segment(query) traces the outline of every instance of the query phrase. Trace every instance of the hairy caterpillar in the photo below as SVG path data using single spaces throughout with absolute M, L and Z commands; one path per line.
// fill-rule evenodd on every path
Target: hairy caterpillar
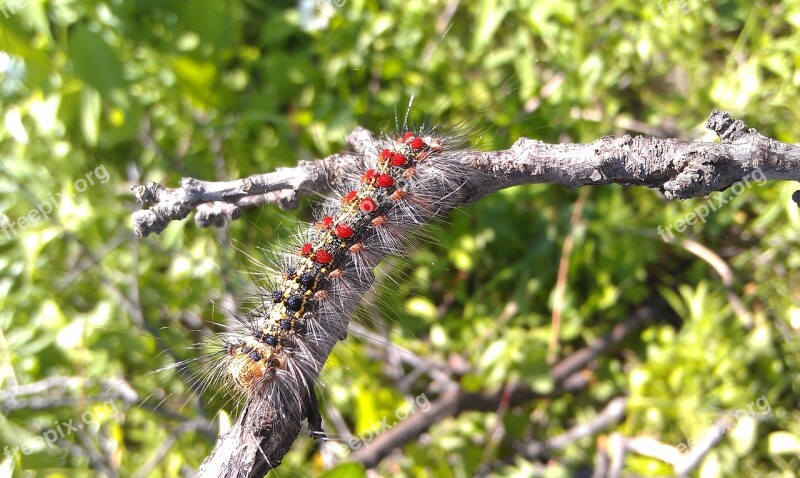
M 257 407 L 277 409 L 283 413 L 273 431 L 293 438 L 298 434 L 289 426 L 307 420 L 313 437 L 323 437 L 314 387 L 316 383 L 327 389 L 325 380 L 318 377 L 334 344 L 347 335 L 349 320 L 364 294 L 372 288 L 375 267 L 387 254 L 409 258 L 409 240 L 419 235 L 419 226 L 437 220 L 454 207 L 471 203 L 485 193 L 486 181 L 492 178 L 462 160 L 473 153 L 466 141 L 484 128 L 465 128 L 463 120 L 447 130 L 399 126 L 397 136 L 379 139 L 365 133 L 361 139 L 347 139 L 357 153 L 346 155 L 345 179 L 338 175 L 330 186 L 334 191 L 304 232 L 288 246 L 275 246 L 286 241 L 270 243 L 278 250 L 285 249 L 271 269 L 277 269 L 277 277 L 260 285 L 251 308 L 240 314 L 234 309 L 228 325 L 213 321 L 224 330 L 192 348 L 201 351 L 200 355 L 162 368 L 188 372 L 192 390 L 203 393 L 209 388 L 231 397 L 230 403 L 242 413 Z M 326 287 L 316 287 L 317 277 L 307 278 L 312 288 L 302 286 L 302 274 L 310 272 L 308 260 L 318 265 L 328 261 L 323 252 L 322 263 L 317 258 L 320 231 L 326 231 L 325 241 L 349 239 L 367 228 L 370 232 L 365 239 L 346 244 L 345 262 L 336 265 L 331 254 Z M 328 424 L 334 424 L 343 438 L 357 432 L 365 422 L 348 421 L 346 425 L 329 420 Z M 369 221 L 350 222 L 354 211 L 376 213 Z M 275 291 L 283 310 L 271 317 L 275 304 Z M 318 305 L 321 312 L 303 317 L 312 307 Z M 414 150 L 414 139 L 422 140 L 421 151 Z M 252 258 L 257 269 L 271 268 Z M 328 419 L 332 417 L 329 399 L 325 401 Z M 378 206 L 387 207 L 387 214 L 377 214 Z M 252 430 L 257 438 L 263 431 L 256 427 Z M 225 382 L 222 387 L 212 387 L 213 382 Z M 289 310 L 298 316 L 287 319 Z M 379 195 L 366 194 L 366 188 Z M 332 450 L 337 444 L 323 446 Z M 410 162 L 402 165 L 402 156 Z
M 287 423 L 307 419 L 314 436 L 322 436 L 320 417 L 314 398 L 314 385 L 327 358 L 325 351 L 347 335 L 348 322 L 361 298 L 372 286 L 375 266 L 387 255 L 403 255 L 409 239 L 421 225 L 434 221 L 452 208 L 472 201 L 463 198 L 474 196 L 467 185 L 479 174 L 476 170 L 461 165 L 457 158 L 464 152 L 465 139 L 469 133 L 437 130 L 424 127 L 417 129 L 400 126 L 396 137 L 366 140 L 354 156 L 361 165 L 344 184 L 335 183 L 333 196 L 321 208 L 304 236 L 289 246 L 279 266 L 279 276 L 260 291 L 253 307 L 222 326 L 224 331 L 209 338 L 195 349 L 204 351 L 199 356 L 165 367 L 189 372 L 192 388 L 202 393 L 215 382 L 224 380 L 223 391 L 241 392 L 244 397 L 256 398 L 266 404 L 302 403 L 302 416 L 283 417 Z M 326 244 L 340 247 L 341 257 L 318 245 L 322 237 Z M 408 164 L 391 164 L 395 154 L 406 158 Z M 246 402 L 239 396 L 230 402 L 241 405 Z M 313 269 L 329 261 L 325 271 Z M 415 140 L 423 141 L 420 150 L 415 150 Z M 351 214 L 357 211 L 362 215 L 360 222 Z M 390 158 L 381 154 L 385 149 L 394 155 Z M 368 230 L 369 234 L 358 240 L 353 240 Z M 200 370 L 190 370 L 190 365 L 200 365 Z M 303 249 L 307 244 L 311 246 L 305 255 Z M 362 217 L 369 214 L 369 222 Z
M 373 285 L 375 267 L 386 255 L 402 253 L 419 226 L 439 218 L 454 207 L 464 203 L 471 193 L 467 186 L 477 173 L 459 164 L 452 156 L 461 147 L 461 140 L 423 127 L 413 133 L 406 128 L 395 138 L 373 139 L 364 143 L 364 149 L 357 158 L 359 172 L 346 180 L 319 209 L 314 221 L 295 244 L 291 245 L 281 261 L 279 277 L 265 287 L 255 304 L 224 332 L 213 337 L 211 347 L 216 351 L 207 376 L 223 379 L 243 393 L 245 397 L 268 408 L 284 409 L 287 403 L 296 403 L 304 416 L 282 416 L 282 422 L 296 424 L 306 419 L 313 437 L 324 437 L 314 386 L 330 350 L 336 342 L 346 338 L 349 319 L 365 291 Z

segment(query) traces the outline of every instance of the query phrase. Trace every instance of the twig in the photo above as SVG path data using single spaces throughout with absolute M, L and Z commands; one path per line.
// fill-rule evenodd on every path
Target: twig
M 14 386 L 7 390 L 0 390 L 0 409 L 5 413 L 20 409 L 33 410 L 40 410 L 58 407 L 73 406 L 82 401 L 97 402 L 107 400 L 119 400 L 125 403 L 136 403 L 139 397 L 127 384 L 110 381 L 98 381 L 82 377 L 52 376 L 30 384 Z M 96 387 L 100 390 L 107 390 L 104 395 L 99 393 L 95 396 L 81 396 L 80 389 Z
M 675 468 L 676 474 L 681 477 L 685 477 L 701 463 L 705 457 L 716 445 L 722 441 L 727 430 L 733 425 L 733 420 L 729 415 L 724 415 L 712 425 L 703 437 L 691 450 Z
M 618 433 L 613 434 L 610 441 L 614 448 L 612 468 L 604 476 L 619 476 L 620 467 L 626 453 L 631 452 L 641 455 L 651 457 L 672 465 L 676 476 L 683 478 L 688 477 L 689 473 L 698 467 L 713 448 L 721 442 L 727 430 L 733 426 L 733 419 L 728 415 L 723 415 L 709 428 L 701 440 L 687 454 L 683 454 L 678 448 L 661 442 L 649 436 L 642 436 L 631 438 L 625 437 Z M 599 470 L 601 477 L 605 470 Z
M 701 259 L 710 265 L 716 272 L 719 276 L 726 293 L 726 296 L 733 310 L 743 324 L 748 329 L 752 329 L 754 323 L 753 318 L 749 312 L 741 299 L 734 291 L 734 274 L 730 267 L 725 260 L 712 250 L 696 241 L 689 239 L 683 239 L 678 241 L 678 245 Z
M 360 169 L 361 159 L 356 155 L 342 154 L 315 161 L 301 161 L 297 167 L 280 169 L 271 173 L 254 175 L 240 180 L 215 182 L 183 177 L 179 188 L 167 188 L 154 182 L 132 188 L 136 199 L 143 204 L 154 204 L 151 208 L 137 211 L 132 214 L 136 234 L 143 237 L 153 233 L 160 233 L 173 220 L 184 219 L 194 209 L 202 207 L 202 212 L 196 221 L 201 225 L 221 226 L 229 219 L 239 218 L 241 209 L 272 202 L 287 210 L 297 206 L 302 195 L 314 191 L 322 192 L 343 183 L 348 173 Z M 365 149 L 364 143 L 372 139 L 365 129 L 357 129 L 347 139 L 356 151 Z M 228 207 L 211 206 L 217 202 L 228 203 Z
M 637 437 L 624 439 L 625 449 L 640 455 L 655 458 L 666 463 L 676 466 L 681 462 L 683 456 L 679 449 L 673 446 L 661 442 L 652 437 L 646 436 L 641 436 Z
M 577 229 L 588 195 L 588 189 L 582 191 L 575 203 L 569 225 L 570 229 L 563 243 L 556 284 L 554 294 L 552 315 L 551 316 L 551 328 L 550 339 L 548 345 L 547 362 L 551 363 L 555 362 L 557 355 L 557 349 L 560 332 L 561 319 L 565 298 L 571 253 L 573 246 Z
M 533 460 L 540 458 L 552 451 L 559 450 L 576 441 L 586 437 L 592 436 L 609 427 L 617 423 L 624 417 L 626 408 L 627 400 L 625 397 L 617 397 L 609 402 L 604 409 L 591 420 L 586 423 L 580 424 L 568 430 L 562 434 L 542 442 L 533 442 L 526 445 L 523 451 L 523 455 L 527 458 Z

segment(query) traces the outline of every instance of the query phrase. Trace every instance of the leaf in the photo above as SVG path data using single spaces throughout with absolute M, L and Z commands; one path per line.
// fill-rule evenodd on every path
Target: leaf
M 768 438 L 768 447 L 770 455 L 800 454 L 800 438 L 792 433 L 784 431 L 778 431 L 770 434 Z
M 0 52 L 5 52 L 20 58 L 25 62 L 26 72 L 26 76 L 25 83 L 29 88 L 34 89 L 46 82 L 48 76 L 54 68 L 50 59 L 43 50 L 32 46 L 28 34 L 17 21 L 10 20 L 3 23 L 0 29 Z
M 114 90 L 124 87 L 125 83 L 122 66 L 118 59 L 115 51 L 108 45 L 100 34 L 90 31 L 86 26 L 78 26 L 69 41 L 68 50 L 68 56 L 73 65 L 75 73 L 87 84 L 92 86 L 104 96 L 109 98 Z
M 214 86 L 217 79 L 217 70 L 213 63 L 197 61 L 187 56 L 177 56 L 170 60 L 170 64 L 184 91 L 188 92 L 192 98 L 202 104 L 206 104 L 215 101 Z
M 89 88 L 83 89 L 81 105 L 81 128 L 84 139 L 89 146 L 96 147 L 99 134 L 101 101 L 100 97 L 96 90 Z
M 718 453 L 716 451 L 712 451 L 703 461 L 699 473 L 700 478 L 718 478 L 723 476 L 722 469 Z
M 415 297 L 406 301 L 405 308 L 411 313 L 427 320 L 434 321 L 438 314 L 436 306 L 429 299 L 422 297 Z
M 737 423 L 735 428 L 730 431 L 730 437 L 734 448 L 738 456 L 743 456 L 750 452 L 755 444 L 757 428 L 757 421 L 753 418 L 749 416 L 743 416 Z

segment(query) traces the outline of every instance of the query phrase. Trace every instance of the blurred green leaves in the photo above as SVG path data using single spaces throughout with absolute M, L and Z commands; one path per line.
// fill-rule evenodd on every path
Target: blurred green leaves
M 16 235 L 0 234 L 0 363 L 3 391 L 56 376 L 78 376 L 91 385 L 70 392 L 70 404 L 3 410 L 2 447 L 21 429 L 32 436 L 105 400 L 108 380 L 129 383 L 144 404 L 125 403 L 119 419 L 103 423 L 71 444 L 111 443 L 104 453 L 121 475 L 171 476 L 197 467 L 213 446 L 214 416 L 237 413 L 227 397 L 210 390 L 199 399 L 190 393 L 192 373 L 151 373 L 199 353 L 188 348 L 223 321 L 229 299 L 253 291 L 247 271 L 265 272 L 264 251 L 278 250 L 282 232 L 309 218 L 310 200 L 297 211 L 255 210 L 223 231 L 198 230 L 191 221 L 172 224 L 160 237 L 133 238 L 129 215 L 135 209 L 129 187 L 151 179 L 172 186 L 184 175 L 213 180 L 240 177 L 338 152 L 354 126 L 392 130 L 413 96 L 412 121 L 454 126 L 481 149 L 508 148 L 520 135 L 547 141 L 591 141 L 603 135 L 641 132 L 696 140 L 712 107 L 727 109 L 769 137 L 798 142 L 798 2 L 688 1 L 666 9 L 653 2 L 446 2 L 349 0 L 341 7 L 324 10 L 294 2 L 176 0 L 103 3 L 75 0 L 32 5 L 0 23 L 0 224 L 17 221 L 59 191 L 68 194 L 51 217 L 33 222 Z M 630 405 L 625 421 L 613 430 L 629 436 L 648 434 L 673 447 L 704 434 L 712 421 L 766 396 L 772 411 L 739 420 L 704 463 L 699 476 L 790 476 L 798 467 L 798 329 L 799 211 L 790 201 L 795 185 L 770 184 L 750 189 L 681 235 L 709 247 L 729 266 L 734 284 L 724 287 L 712 266 L 676 242 L 663 244 L 654 231 L 695 209 L 703 200 L 666 203 L 653 191 L 612 186 L 590 190 L 580 220 L 571 219 L 578 193 L 544 185 L 509 189 L 453 214 L 446 225 L 433 225 L 406 260 L 389 260 L 379 275 L 384 285 L 358 318 L 384 334 L 381 339 L 432 364 L 466 364 L 467 372 L 456 378 L 464 389 L 492 391 L 518 380 L 545 394 L 553 387 L 546 358 L 563 242 L 572 234 L 559 338 L 560 358 L 588 345 L 643 307 L 661 310 L 651 326 L 590 366 L 591 387 L 579 394 L 534 401 L 503 414 L 467 413 L 443 421 L 382 465 L 378 472 L 394 476 L 473 476 L 481 465 L 507 460 L 497 474 L 571 476 L 590 466 L 601 441 L 586 439 L 568 447 L 543 467 L 512 455 L 521 441 L 552 437 L 589 418 L 613 396 L 628 394 Z M 300 439 L 279 474 L 309 476 L 326 473 L 322 456 L 346 456 L 345 434 L 365 431 L 436 381 L 423 372 L 399 387 L 390 352 L 375 341 L 353 338 L 335 350 L 319 386 L 327 428 L 334 438 L 322 454 L 311 439 Z M 19 460 L 3 459 L 1 473 L 23 476 L 20 465 L 38 476 L 90 476 L 94 463 L 78 452 L 36 453 Z M 633 475 L 670 474 L 669 467 L 653 458 L 628 455 L 624 469 Z M 111 180 L 76 194 L 73 183 L 103 164 Z M 207 433 L 172 436 L 182 423 L 197 418 L 208 420 Z M 363 476 L 360 466 L 342 463 L 324 476 Z M 731 293 L 745 306 L 746 317 L 732 306 Z
M 67 48 L 67 54 L 77 76 L 88 85 L 99 91 L 107 100 L 111 100 L 115 92 L 122 93 L 125 83 L 122 66 L 117 56 L 116 51 L 107 44 L 101 34 L 90 31 L 86 26 L 78 25 L 71 34 Z

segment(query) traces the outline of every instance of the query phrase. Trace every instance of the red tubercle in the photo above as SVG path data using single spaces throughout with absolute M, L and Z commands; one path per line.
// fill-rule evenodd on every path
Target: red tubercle
M 377 205 L 375 201 L 371 198 L 368 197 L 361 200 L 359 206 L 362 211 L 369 213 L 374 211 L 377 209 Z
M 383 149 L 380 153 L 378 157 L 378 163 L 383 163 L 389 160 L 393 157 L 394 153 L 388 149 Z
M 326 250 L 322 249 L 318 251 L 317 252 L 315 256 L 316 262 L 320 263 L 321 264 L 329 264 L 331 263 L 333 258 L 331 254 Z
M 354 233 L 353 229 L 349 226 L 345 224 L 338 224 L 335 229 L 335 233 L 338 238 L 343 239 L 347 239 L 352 237 Z
M 400 167 L 406 164 L 407 160 L 406 157 L 399 153 L 394 153 L 391 159 L 391 164 L 396 167 Z
M 364 248 L 363 242 L 359 242 L 349 247 L 349 251 L 352 253 L 357 253 L 361 252 Z
M 357 195 L 357 191 L 349 191 L 342 199 L 342 205 L 345 205 L 349 203 L 355 199 Z
M 406 142 L 414 136 L 412 132 L 406 132 L 402 137 L 400 142 L 406 143 Z
M 424 141 L 420 138 L 416 136 L 410 143 L 411 148 L 417 150 L 423 148 L 425 145 Z
M 394 186 L 395 181 L 390 175 L 386 174 L 380 174 L 377 179 L 377 183 L 380 187 L 387 188 Z
M 363 173 L 361 177 L 361 182 L 364 183 L 368 183 L 375 179 L 379 174 L 374 169 L 370 169 Z
M 300 249 L 300 254 L 304 256 L 306 256 L 310 254 L 313 250 L 313 245 L 309 243 L 305 243 Z
M 380 215 L 373 219 L 371 224 L 375 227 L 381 227 L 385 225 L 388 221 L 387 217 L 384 215 Z
M 333 222 L 333 218 L 330 216 L 325 216 L 317 223 L 317 227 L 320 229 L 325 229 L 331 226 Z

